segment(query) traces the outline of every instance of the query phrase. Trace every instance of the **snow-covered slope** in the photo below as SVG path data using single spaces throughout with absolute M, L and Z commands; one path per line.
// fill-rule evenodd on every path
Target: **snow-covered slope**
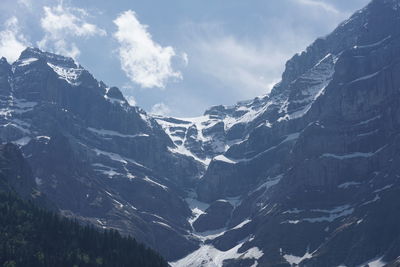
M 174 143 L 175 144 L 169 148 L 171 152 L 189 156 L 202 163 L 206 168 L 214 157 L 222 154 L 228 150 L 231 145 L 241 141 L 242 140 L 227 140 L 226 135 L 225 120 L 221 120 L 210 115 L 203 115 L 205 116 L 190 118 L 173 118 L 158 116 L 153 116 L 162 127 Z
M 271 93 L 253 100 L 240 102 L 233 106 L 217 106 L 207 110 L 203 116 L 192 118 L 174 118 L 158 116 L 153 116 L 175 144 L 169 149 L 175 153 L 189 156 L 202 163 L 207 167 L 212 160 L 229 162 L 228 158 L 222 155 L 232 146 L 243 142 L 248 139 L 249 135 L 254 128 L 262 126 L 271 127 L 275 124 L 284 121 L 301 118 L 309 111 L 313 103 L 321 96 L 333 77 L 335 64 L 338 57 L 328 53 L 310 69 L 290 83 L 283 93 L 277 94 Z M 281 90 L 281 84 L 277 84 L 273 90 Z

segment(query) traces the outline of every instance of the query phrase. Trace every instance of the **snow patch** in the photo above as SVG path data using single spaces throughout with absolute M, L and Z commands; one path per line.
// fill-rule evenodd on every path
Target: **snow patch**
M 239 229 L 251 222 L 253 220 L 247 219 L 237 225 L 230 230 L 232 230 Z
M 22 133 L 27 134 L 31 134 L 31 132 L 30 130 L 25 128 L 27 126 L 18 122 L 20 121 L 16 120 L 14 120 L 12 121 L 7 123 L 3 125 L 0 126 L 3 127 L 13 127 L 21 131 Z
M 217 124 L 220 120 L 213 119 L 207 115 L 203 116 L 190 118 L 166 118 L 159 116 L 155 117 L 157 121 L 175 144 L 175 147 L 169 148 L 171 152 L 191 157 L 205 165 L 208 166 L 212 160 L 210 156 L 206 154 L 205 157 L 200 157 L 190 150 L 192 149 L 186 145 L 189 138 L 198 143 L 203 147 L 207 146 L 207 149 L 210 149 L 211 154 L 218 154 L 226 152 L 229 148 L 231 146 L 236 143 L 235 141 L 229 142 L 216 137 L 212 133 L 208 134 L 204 134 L 206 130 L 211 128 Z M 191 133 L 190 129 L 197 129 Z M 189 137 L 189 131 L 191 135 Z
M 106 136 L 114 136 L 126 138 L 146 137 L 150 136 L 147 134 L 136 134 L 134 135 L 124 134 L 114 131 L 111 130 L 97 129 L 89 127 L 87 129 L 90 131 L 99 135 Z
M 71 85 L 75 86 L 79 86 L 81 84 L 78 82 L 77 81 L 83 71 L 83 69 L 77 68 L 73 68 L 61 67 L 48 62 L 47 65 L 52 68 L 55 73 L 60 77 L 58 78 L 64 80 Z
M 31 140 L 31 138 L 29 137 L 23 137 L 17 140 L 12 142 L 12 143 L 17 145 L 21 147 L 27 145 Z
M 378 75 L 381 71 L 377 71 L 377 72 L 367 75 L 360 77 L 350 82 L 349 83 L 349 84 L 353 84 L 358 82 L 368 80 L 373 78 Z
M 353 48 L 358 49 L 373 48 L 378 46 L 382 44 L 386 41 L 390 39 L 391 39 L 392 36 L 390 35 L 377 42 L 371 44 L 359 46 L 356 46 Z
M 386 266 L 387 263 L 383 261 L 383 255 L 382 257 L 378 257 L 366 262 L 367 263 L 362 264 L 356 267 L 363 267 L 367 266 L 372 267 L 382 267 Z
M 364 203 L 361 205 L 364 206 L 370 204 L 371 204 L 380 200 L 380 196 L 377 194 L 378 195 L 374 195 L 376 196 L 371 200 Z
M 255 192 L 265 188 L 267 190 L 272 187 L 276 185 L 280 182 L 283 177 L 283 174 L 281 174 L 277 176 L 272 178 L 268 177 L 266 182 L 265 182 L 262 184 L 256 189 L 252 192 Z
M 99 163 L 95 163 L 91 165 L 98 168 L 93 169 L 96 171 L 102 173 L 110 178 L 113 178 L 113 176 L 118 175 L 123 175 L 119 173 L 118 173 L 115 168 L 110 167 Z
M 339 185 L 338 184 L 338 188 L 342 189 L 346 189 L 350 187 L 357 186 L 361 184 L 360 182 L 345 182 L 347 183 L 343 183 Z
M 37 58 L 29 58 L 25 59 L 18 61 L 18 67 L 21 67 L 26 66 L 38 60 Z
M 388 145 L 384 145 L 384 146 L 380 148 L 374 152 L 355 152 L 343 155 L 339 155 L 328 153 L 323 154 L 321 157 L 332 158 L 340 160 L 343 160 L 357 158 L 366 158 L 371 157 L 380 152 L 384 150 L 387 146 Z
M 148 177 L 146 176 L 142 179 L 145 181 L 152 184 L 162 188 L 162 189 L 167 190 L 168 190 L 168 187 L 157 182 L 156 182 Z
M 292 266 L 298 266 L 303 260 L 312 258 L 312 253 L 308 253 L 310 252 L 308 250 L 304 255 L 300 257 L 298 256 L 287 254 L 283 255 L 284 259 Z
M 296 224 L 304 222 L 314 223 L 331 222 L 335 221 L 335 220 L 349 215 L 353 213 L 354 212 L 354 208 L 353 208 L 349 205 L 342 205 L 344 206 L 339 206 L 329 210 L 319 209 L 314 209 L 310 211 L 313 212 L 327 214 L 327 215 L 319 217 L 307 218 L 300 219 L 294 220 L 289 220 L 282 223 L 295 224 Z
M 184 155 L 190 157 L 191 157 L 197 161 L 198 161 L 205 165 L 206 166 L 208 166 L 211 161 L 211 159 L 205 158 L 207 159 L 202 159 L 198 157 L 195 155 L 183 145 L 179 145 L 174 148 L 168 147 L 169 151 L 173 153 Z
M 285 214 L 298 214 L 302 212 L 304 212 L 304 210 L 300 210 L 296 208 L 290 210 L 288 210 L 282 213 Z
M 156 224 L 160 225 L 165 228 L 167 228 L 171 230 L 173 230 L 173 228 L 169 225 L 163 222 L 157 221 L 153 221 L 154 224 Z
M 215 157 L 212 159 L 216 161 L 220 161 L 230 164 L 236 164 L 237 162 L 231 159 L 230 159 L 223 155 L 220 155 Z
M 36 136 L 35 138 L 38 140 L 42 139 L 46 139 L 48 141 L 52 138 L 49 136 Z
M 101 155 L 105 156 L 109 158 L 114 161 L 119 162 L 125 165 L 129 163 L 131 163 L 140 167 L 148 169 L 146 167 L 139 163 L 138 163 L 132 159 L 130 159 L 123 157 L 118 154 L 113 153 L 104 151 L 94 148 L 93 150 L 98 156 Z
M 253 259 L 256 261 L 263 256 L 263 252 L 259 248 L 255 247 L 251 248 L 244 252 L 240 253 L 238 251 L 247 240 L 246 240 L 234 247 L 226 251 L 221 251 L 217 249 L 211 245 L 203 245 L 197 250 L 190 254 L 184 258 L 174 262 L 168 263 L 173 267 L 216 267 L 223 266 L 223 261 L 231 259 Z
M 356 126 L 361 125 L 369 124 L 371 122 L 381 118 L 381 117 L 379 114 L 378 116 L 372 117 L 372 118 L 361 122 L 356 124 Z
M 328 153 L 323 154 L 321 157 L 338 159 L 339 160 L 351 159 L 356 158 L 366 158 L 371 157 L 375 154 L 371 152 L 366 153 L 360 152 L 356 152 L 352 153 L 343 155 L 339 155 Z
M 384 191 L 393 187 L 393 184 L 389 185 L 387 185 L 381 188 L 374 191 L 373 193 L 378 193 Z
M 193 224 L 201 215 L 205 213 L 205 211 L 209 206 L 209 204 L 202 202 L 201 202 L 194 198 L 196 197 L 193 195 L 190 197 L 185 199 L 185 200 L 189 207 L 192 212 L 192 215 L 188 220 L 193 229 Z
M 304 221 L 312 223 L 317 223 L 326 221 L 328 222 L 332 222 L 337 219 L 342 217 L 347 216 L 353 213 L 354 209 L 347 205 L 343 206 L 341 206 L 336 208 L 332 210 L 315 210 L 313 211 L 317 211 L 329 213 L 329 215 L 315 218 L 308 218 L 301 220 Z
M 104 95 L 104 97 L 105 99 L 113 104 L 117 104 L 122 106 L 123 105 L 126 103 L 124 100 L 116 99 L 117 98 L 112 98 L 106 95 Z
M 373 135 L 379 132 L 379 129 L 375 129 L 375 130 L 364 133 L 358 134 L 357 137 L 363 137 Z

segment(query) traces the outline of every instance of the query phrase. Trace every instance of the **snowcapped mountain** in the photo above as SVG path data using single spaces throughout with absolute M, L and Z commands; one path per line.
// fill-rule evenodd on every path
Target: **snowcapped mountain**
M 240 102 L 233 106 L 219 106 L 213 107 L 206 111 L 203 116 L 194 118 L 173 118 L 158 116 L 153 116 L 173 141 L 176 147 L 170 150 L 185 155 L 190 156 L 206 166 L 212 161 L 231 161 L 222 155 L 232 146 L 242 143 L 248 139 L 250 133 L 257 127 L 265 126 L 270 128 L 277 123 L 302 117 L 307 113 L 316 99 L 323 94 L 326 87 L 330 82 L 334 73 L 334 67 L 338 57 L 329 53 L 324 57 L 311 68 L 294 80 L 284 89 L 282 83 L 276 85 L 273 92 L 264 96 L 255 98 L 254 100 Z M 285 90 L 281 94 L 276 91 Z
M 400 123 L 400 0 L 374 0 L 327 36 L 317 40 L 304 51 L 288 61 L 281 80 L 269 94 L 231 106 L 214 106 L 197 118 L 173 118 L 147 115 L 145 111 L 129 105 L 117 87 L 108 87 L 71 59 L 29 48 L 11 65 L 4 59 L 0 60 L 0 136 L 3 143 L 12 142 L 20 147 L 31 166 L 36 187 L 65 215 L 106 228 L 111 227 L 132 235 L 161 252 L 175 266 L 366 266 L 398 266 L 400 251 L 400 170 L 399 145 Z

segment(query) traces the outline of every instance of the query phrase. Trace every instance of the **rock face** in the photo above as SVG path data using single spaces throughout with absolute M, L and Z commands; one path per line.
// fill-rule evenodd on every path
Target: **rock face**
M 248 187 L 259 182 L 256 173 L 273 177 L 283 172 L 278 168 L 285 160 L 290 165 L 299 160 L 328 152 L 332 154 L 345 154 L 353 150 L 361 152 L 380 149 L 378 142 L 383 142 L 379 132 L 366 132 L 371 125 L 382 119 L 383 113 L 379 108 L 387 107 L 388 101 L 394 101 L 398 79 L 396 75 L 397 69 L 396 61 L 398 45 L 398 10 L 394 1 L 373 1 L 368 7 L 355 14 L 352 18 L 341 25 L 330 35 L 323 39 L 319 39 L 304 52 L 292 58 L 288 63 L 281 82 L 275 86 L 271 93 L 262 99 L 258 98 L 247 105 L 250 110 L 246 114 L 255 113 L 243 129 L 244 141 L 231 147 L 224 155 L 213 159 L 198 190 L 200 198 L 209 201 L 225 195 L 234 196 L 249 192 L 245 184 L 240 187 L 230 181 L 246 181 Z M 316 180 L 308 182 L 320 185 L 321 181 L 327 182 L 320 177 Z M 235 107 L 226 109 L 243 109 L 240 104 Z M 231 170 L 227 171 L 226 164 L 233 165 Z M 333 168 L 332 174 L 337 176 L 337 169 Z M 375 140 L 373 143 L 365 141 L 369 138 Z M 355 145 L 359 142 L 365 142 L 365 145 Z M 243 180 L 243 175 L 252 176 Z M 254 163 L 256 160 L 265 164 Z M 362 124 L 356 126 L 357 120 Z M 311 162 L 313 169 L 315 162 Z M 264 104 L 258 105 L 261 100 Z M 220 172 L 226 172 L 220 176 Z
M 29 201 L 49 210 L 56 210 L 56 206 L 44 195 L 38 190 L 32 171 L 29 164 L 22 154 L 21 150 L 15 144 L 8 143 L 0 145 L 0 192 L 12 192 L 17 194 L 21 199 Z
M 216 200 L 233 198 L 240 199 L 240 204 L 235 207 L 224 230 L 207 237 L 200 249 L 178 262 L 177 266 L 219 265 L 221 257 L 226 266 L 251 266 L 256 263 L 262 266 L 360 266 L 395 262 L 400 253 L 399 205 L 400 177 L 398 146 L 400 127 L 399 121 L 400 67 L 400 1 L 375 0 L 339 26 L 332 34 L 317 40 L 302 53 L 295 56 L 288 61 L 280 83 L 275 86 L 270 94 L 231 107 L 217 106 L 205 112 L 204 127 L 211 122 L 219 126 L 218 135 L 223 137 L 225 143 L 238 139 L 228 145 L 225 153 L 211 157 L 206 170 L 197 187 L 198 200 L 210 203 Z M 207 214 L 198 217 L 202 224 Z
M 94 79 L 91 74 L 71 59 L 41 51 L 37 49 L 28 48 L 21 55 L 19 59 L 10 66 L 4 58 L 0 62 L 0 110 L 0 134 L 2 142 L 12 142 L 20 146 L 31 168 L 38 189 L 48 197 L 63 214 L 96 224 L 100 227 L 112 227 L 134 236 L 162 252 L 165 256 L 173 259 L 184 255 L 186 251 L 196 248 L 196 242 L 184 237 L 184 233 L 191 227 L 186 219 L 190 214 L 190 210 L 182 199 L 184 189 L 193 184 L 193 180 L 203 167 L 191 158 L 170 152 L 168 147 L 174 147 L 173 143 L 158 124 L 141 109 L 129 105 L 117 87 L 110 88 Z M 174 248 L 160 241 L 166 238 L 175 242 L 180 249 Z
M 10 144 L 5 144 L 0 146 L 0 169 L 1 173 L 0 178 L 0 190 L 8 192 L 9 191 L 15 191 L 19 195 L 25 199 L 31 199 L 37 192 L 35 183 L 32 177 L 32 173 L 29 166 L 22 155 L 17 146 Z
M 400 252 L 400 156 L 400 0 L 374 0 L 327 36 L 317 40 L 302 53 L 289 60 L 281 80 L 269 94 L 228 107 L 222 106 L 212 107 L 199 118 L 170 118 L 149 116 L 139 108 L 130 106 L 118 89 L 97 81 L 83 68 L 70 59 L 29 48 L 10 66 L 5 59 L 0 60 L 0 135 L 2 142 L 13 142 L 21 148 L 32 170 L 38 190 L 46 194 L 62 213 L 99 226 L 116 228 L 157 249 L 175 266 L 346 266 L 398 264 Z

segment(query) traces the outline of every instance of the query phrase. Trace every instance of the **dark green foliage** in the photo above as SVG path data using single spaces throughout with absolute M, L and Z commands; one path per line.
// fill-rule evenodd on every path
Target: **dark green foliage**
M 37 208 L 32 204 L 19 199 L 14 193 L 0 193 L 0 267 L 20 267 L 41 266 L 56 267 L 110 266 L 120 267 L 127 266 L 136 266 L 140 267 L 153 266 L 169 266 L 166 262 L 155 252 L 136 242 L 132 237 L 122 237 L 116 230 L 108 230 L 101 232 L 92 226 L 83 226 L 74 221 L 61 217 L 54 213 Z

